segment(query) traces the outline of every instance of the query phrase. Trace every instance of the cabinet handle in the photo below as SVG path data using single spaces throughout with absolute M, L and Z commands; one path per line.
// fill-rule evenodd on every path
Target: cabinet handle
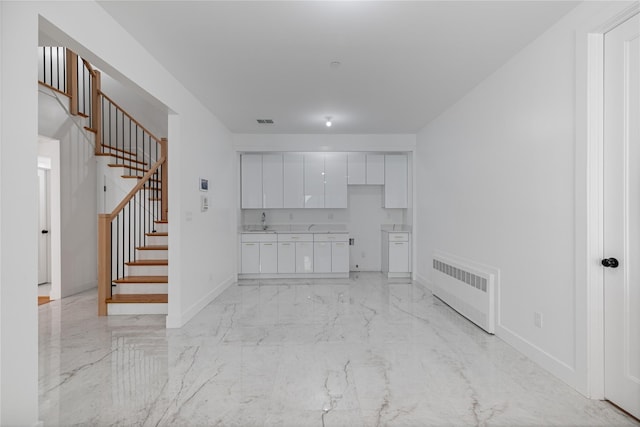
M 291 239 L 294 240 L 298 239 L 300 238 L 296 236 L 292 236 Z
M 254 243 L 245 243 L 245 246 L 253 246 L 256 244 Z
M 402 245 L 405 243 L 401 242 L 396 242 L 395 245 Z
M 271 246 L 274 244 L 270 243 L 264 243 L 265 246 Z

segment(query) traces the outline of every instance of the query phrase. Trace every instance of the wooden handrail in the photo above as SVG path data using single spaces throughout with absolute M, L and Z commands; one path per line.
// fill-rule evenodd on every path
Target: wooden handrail
M 152 134 L 152 133 L 139 122 L 132 117 L 131 115 L 112 99 L 103 92 L 99 90 L 100 95 L 107 100 L 126 115 L 130 120 L 141 128 L 145 132 L 157 142 L 161 144 L 161 139 Z
M 96 70 L 92 67 L 90 63 L 83 58 L 82 59 L 84 65 L 92 76 L 95 76 L 96 74 Z
M 109 214 L 110 221 L 113 221 L 122 210 L 127 204 L 146 183 L 148 181 L 161 165 L 165 163 L 166 157 L 163 156 L 150 168 L 140 180 L 127 195 L 116 207 L 111 214 Z

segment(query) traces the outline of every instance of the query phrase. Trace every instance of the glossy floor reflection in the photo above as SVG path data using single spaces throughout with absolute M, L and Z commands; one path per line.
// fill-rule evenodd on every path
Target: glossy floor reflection
M 505 425 L 620 426 L 637 424 L 609 404 L 582 397 L 497 338 L 478 329 L 419 286 L 405 282 L 390 283 L 377 273 L 361 273 L 344 280 L 298 280 L 243 281 L 227 290 L 182 329 L 165 330 L 163 316 L 130 316 L 96 317 L 96 293 L 88 292 L 40 307 L 40 419 L 47 425 L 146 425 L 301 426 L 376 426 Z

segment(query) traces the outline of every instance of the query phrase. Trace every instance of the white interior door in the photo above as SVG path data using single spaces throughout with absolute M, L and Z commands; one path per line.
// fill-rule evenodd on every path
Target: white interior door
M 605 34 L 605 104 L 604 145 L 605 149 L 604 178 L 604 258 L 602 262 L 604 267 L 605 369 L 605 397 L 635 416 L 640 418 L 640 38 L 640 16 L 637 15 Z
M 38 228 L 37 230 L 39 242 L 38 255 L 38 284 L 46 283 L 50 282 L 50 250 L 49 227 L 49 193 L 48 172 L 46 169 L 38 168 L 39 196 L 39 201 L 38 205 L 39 213 Z

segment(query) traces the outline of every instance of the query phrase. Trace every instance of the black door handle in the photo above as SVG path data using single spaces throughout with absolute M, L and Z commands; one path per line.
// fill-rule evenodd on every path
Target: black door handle
M 49 232 L 49 230 L 41 230 L 41 233 L 44 234 L 48 234 Z
M 606 258 L 608 259 L 603 259 L 601 262 L 602 266 L 607 267 L 613 268 L 617 268 L 619 265 L 619 261 L 615 258 Z

